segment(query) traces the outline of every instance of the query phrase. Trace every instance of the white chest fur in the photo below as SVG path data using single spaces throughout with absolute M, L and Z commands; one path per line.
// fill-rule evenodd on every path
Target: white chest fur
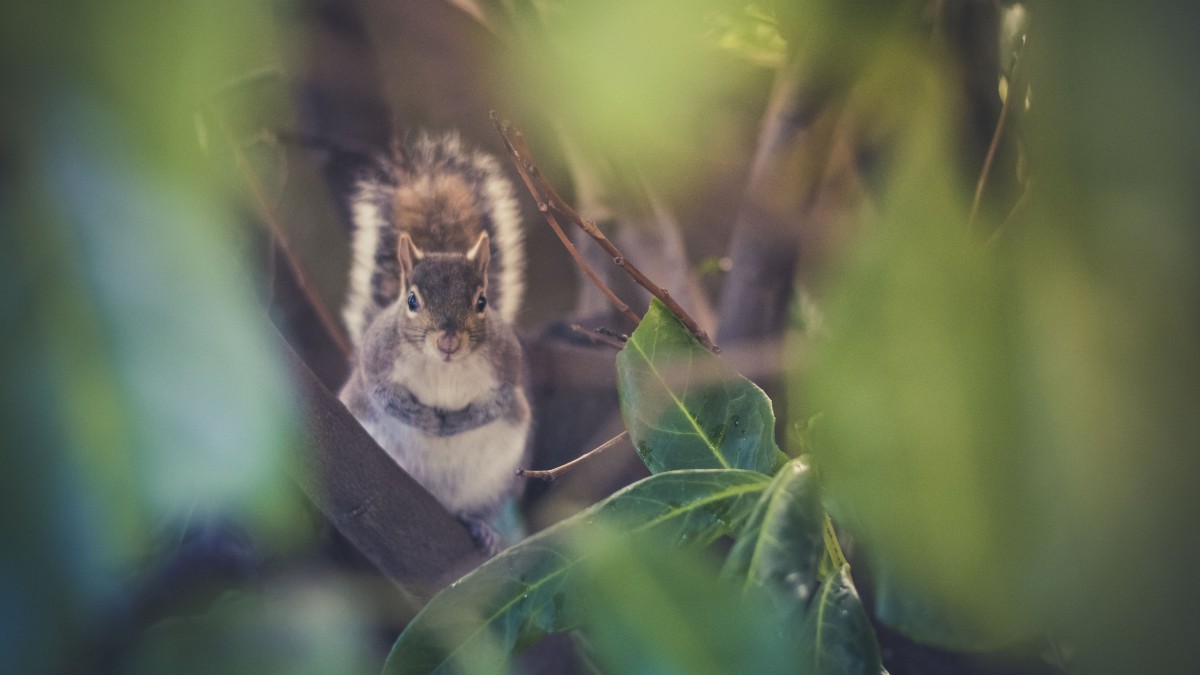
M 364 425 L 377 442 L 411 475 L 435 496 L 449 511 L 459 516 L 484 515 L 509 493 L 524 451 L 529 425 L 529 421 L 515 423 L 502 419 L 469 431 L 445 437 L 431 436 L 390 416 L 382 415 Z
M 459 409 L 488 395 L 496 385 L 496 377 L 492 366 L 481 353 L 475 352 L 463 358 L 449 363 L 421 355 L 414 358 L 397 361 L 393 371 L 392 381 L 402 382 L 426 405 L 450 410 Z

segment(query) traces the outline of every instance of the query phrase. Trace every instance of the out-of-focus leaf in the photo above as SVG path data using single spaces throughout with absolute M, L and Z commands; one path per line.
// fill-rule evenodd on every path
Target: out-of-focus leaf
M 798 639 L 802 654 L 800 671 L 817 675 L 879 675 L 883 670 L 881 659 L 873 628 L 863 608 L 850 576 L 848 566 L 843 566 L 838 572 L 823 582 L 809 606 L 801 625 Z
M 531 38 L 514 51 L 509 77 L 510 88 L 545 104 L 553 117 L 580 147 L 596 149 L 621 165 L 631 160 L 657 185 L 673 185 L 695 174 L 698 146 L 695 140 L 710 128 L 711 112 L 732 89 L 740 88 L 746 67 L 712 46 L 706 18 L 726 4 L 721 0 L 612 0 L 602 3 L 541 3 L 540 21 L 523 35 Z
M 0 672 L 53 672 L 73 669 L 67 660 L 81 657 L 80 632 L 111 623 L 111 612 L 122 607 L 130 568 L 183 522 L 216 514 L 276 526 L 292 521 L 283 496 L 287 486 L 281 463 L 291 434 L 286 415 L 289 387 L 273 355 L 232 231 L 234 209 L 198 145 L 192 119 L 225 80 L 260 63 L 269 49 L 268 10 L 258 4 L 219 0 L 182 7 L 122 0 L 95 5 L 51 1 L 0 6 L 0 66 L 6 86 L 0 136 L 4 157 L 0 167 L 0 332 L 0 447 L 0 492 L 5 499 L 0 571 Z
M 969 612 L 962 612 L 960 603 L 949 603 L 937 604 L 940 598 L 923 591 L 921 584 L 905 584 L 884 561 L 878 561 L 874 568 L 874 595 L 875 615 L 879 620 L 917 642 L 960 651 L 977 651 L 981 646 L 988 647 L 995 646 L 998 642 L 989 632 L 987 627 L 971 621 Z
M 710 34 L 720 48 L 744 59 L 762 66 L 776 68 L 782 66 L 786 57 L 787 44 L 781 35 L 774 16 L 757 5 L 733 7 L 724 12 L 714 12 L 707 18 L 710 25 Z
M 1190 636 L 1200 621 L 1200 592 L 1192 579 L 1200 560 L 1200 537 L 1194 524 L 1200 475 L 1195 439 L 1200 438 L 1200 268 L 1195 263 L 1200 217 L 1195 191 L 1200 134 L 1192 121 L 1200 96 L 1192 81 L 1198 43 L 1172 12 L 1113 0 L 1081 6 L 1059 3 L 1031 5 L 1030 34 L 1021 63 L 1035 94 L 1022 123 L 1030 178 L 1025 204 L 989 244 L 965 225 L 974 170 L 964 177 L 955 165 L 956 126 L 945 116 L 961 104 L 945 91 L 943 69 L 892 44 L 874 69 L 880 83 L 865 116 L 887 149 L 878 168 L 876 211 L 825 281 L 829 341 L 807 353 L 801 401 L 824 414 L 817 448 L 828 508 L 857 536 L 893 595 L 880 610 L 908 631 L 956 646 L 992 647 L 1025 635 L 1051 633 L 1072 644 L 1082 670 L 1099 673 L 1185 672 L 1200 660 L 1200 644 Z M 936 631 L 940 616 L 967 635 Z M 903 90 L 885 83 L 901 81 L 893 67 L 904 63 Z
M 216 515 L 280 515 L 279 502 L 286 485 L 283 469 L 288 392 L 282 370 L 263 329 L 267 326 L 249 292 L 249 280 L 227 240 L 227 217 L 219 207 L 199 200 L 142 171 L 110 147 L 97 147 L 83 136 L 90 130 L 110 139 L 120 138 L 124 130 L 106 127 L 101 112 L 77 100 L 73 112 L 54 119 L 55 143 L 42 149 L 48 164 L 47 183 L 61 188 L 60 215 L 70 229 L 64 234 L 75 257 L 69 274 L 76 275 L 90 335 L 105 362 L 77 373 L 93 391 L 73 391 L 74 396 L 106 393 L 104 401 L 75 399 L 64 418 L 81 437 L 115 433 L 87 449 L 82 458 L 92 478 L 105 480 L 106 502 L 116 505 L 134 497 L 150 523 Z M 59 336 L 64 349 L 81 336 Z
M 771 474 L 788 459 L 774 443 L 775 420 L 770 401 L 759 387 L 733 371 L 700 344 L 661 302 L 655 301 L 616 359 L 618 390 L 623 419 L 640 456 L 652 472 L 701 468 L 737 468 Z
M 635 546 L 614 531 L 579 544 L 601 551 L 584 561 L 580 591 L 587 636 L 602 672 L 695 675 L 721 675 L 728 673 L 782 674 L 799 672 L 796 667 L 796 642 L 781 633 L 776 615 L 760 602 L 759 595 L 742 595 L 731 580 L 719 580 L 717 571 L 701 559 L 645 541 Z
M 369 672 L 375 660 L 374 649 L 358 608 L 353 605 L 351 589 L 323 579 L 320 583 L 307 582 L 283 584 L 259 594 L 229 592 L 217 599 L 207 611 L 196 615 L 171 617 L 156 624 L 141 634 L 122 665 L 122 672 L 132 675 L 155 675 L 161 673 L 180 675 L 203 675 L 211 673 L 235 675 L 354 675 Z
M 503 669 L 504 657 L 545 634 L 576 627 L 581 622 L 576 589 L 579 561 L 593 553 L 593 548 L 577 546 L 580 537 L 587 537 L 593 523 L 618 529 L 630 536 L 679 545 L 700 546 L 739 529 L 769 481 L 755 472 L 731 470 L 699 470 L 663 473 L 629 486 L 587 510 L 501 553 L 433 598 L 396 641 L 383 671 L 390 675 L 457 671 L 470 665 L 489 663 Z
M 965 226 L 968 186 L 955 173 L 950 113 L 957 100 L 939 77 L 939 65 L 907 47 L 895 46 L 893 52 L 879 57 L 875 78 L 864 83 L 853 105 L 890 143 L 880 172 L 877 215 L 864 225 L 829 286 L 825 311 L 829 338 L 814 345 L 796 382 L 806 389 L 792 397 L 824 415 L 813 435 L 827 509 L 871 552 L 873 567 L 884 567 L 912 582 L 911 590 L 964 614 L 954 619 L 982 626 L 980 648 L 1007 643 L 1020 628 L 1015 625 L 1015 588 L 1031 507 L 1019 482 L 1023 460 L 1035 451 L 1017 420 L 1020 367 L 1010 359 L 1017 343 L 1008 271 L 991 250 Z M 919 73 L 900 106 L 887 82 L 901 72 Z
M 803 457 L 790 462 L 780 470 L 760 499 L 726 560 L 722 576 L 744 578 L 743 588 L 766 588 L 784 620 L 794 620 L 802 614 L 819 582 L 818 570 L 824 549 L 823 531 L 825 514 L 821 505 L 814 472 Z

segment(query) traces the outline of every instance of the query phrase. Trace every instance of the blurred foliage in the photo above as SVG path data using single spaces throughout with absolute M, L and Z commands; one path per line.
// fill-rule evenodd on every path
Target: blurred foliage
M 271 53 L 269 10 L 264 4 L 227 1 L 173 5 L 122 1 L 91 5 L 58 2 L 6 4 L 0 12 L 0 66 L 6 91 L 2 114 L 0 184 L 0 323 L 3 327 L 0 495 L 4 495 L 4 542 L 0 568 L 0 671 L 41 672 L 111 668 L 160 673 L 179 647 L 196 671 L 264 672 L 253 665 L 282 655 L 279 644 L 243 650 L 270 629 L 319 651 L 340 642 L 327 656 L 346 663 L 321 672 L 340 672 L 360 647 L 352 629 L 321 638 L 338 622 L 312 616 L 329 597 L 284 613 L 255 597 L 214 607 L 209 614 L 137 634 L 141 599 L 134 580 L 153 580 L 163 560 L 181 548 L 186 532 L 216 520 L 250 531 L 262 554 L 296 540 L 298 506 L 288 483 L 286 450 L 295 437 L 290 418 L 293 397 L 247 271 L 236 216 L 236 201 L 196 139 L 196 119 L 228 80 L 263 63 Z M 126 664 L 118 646 L 139 655 Z
M 132 675 L 154 675 L 160 673 L 195 675 L 222 673 L 233 675 L 325 675 L 365 673 L 377 666 L 375 659 L 361 647 L 366 618 L 353 600 L 355 594 L 346 586 L 326 580 L 296 581 L 258 593 L 230 592 L 220 597 L 205 611 L 192 615 L 170 617 L 148 628 L 124 666 Z
M 875 582 L 877 617 L 920 641 L 976 650 L 1049 635 L 1088 673 L 1189 672 L 1199 661 L 1200 592 L 1191 578 L 1200 561 L 1196 526 L 1200 383 L 1197 167 L 1195 10 L 1126 2 L 1030 3 L 1024 66 L 1032 93 L 1013 130 L 1023 141 L 1022 203 L 986 207 L 975 230 L 966 224 L 974 175 L 962 175 L 962 66 L 936 39 L 938 2 L 544 2 L 476 3 L 512 20 L 512 83 L 585 148 L 629 162 L 651 182 L 685 184 L 712 151 L 704 123 L 715 102 L 745 95 L 734 60 L 771 69 L 788 62 L 844 105 L 872 188 L 870 209 L 810 295 L 821 300 L 822 336 L 793 352 L 793 421 L 821 417 L 804 435 L 819 470 L 824 505 L 853 536 Z M 7 3 L 0 15 L 0 357 L 4 372 L 0 465 L 0 671 L 28 673 L 87 666 L 93 642 L 133 624 L 130 581 L 178 548 L 188 524 L 228 519 L 270 545 L 286 545 L 300 528 L 286 482 L 291 393 L 277 362 L 234 224 L 238 200 L 220 169 L 223 122 L 238 130 L 243 110 L 229 84 L 277 59 L 269 4 L 225 0 L 176 6 L 119 0 L 107 3 Z M 487 580 L 513 604 L 496 620 L 505 639 L 484 644 L 478 667 L 546 632 L 590 621 L 597 661 L 615 670 L 687 667 L 700 649 L 717 663 L 776 664 L 777 640 L 762 640 L 760 621 L 782 605 L 794 613 L 766 631 L 811 630 L 834 611 L 861 664 L 875 665 L 856 594 L 843 572 L 809 578 L 817 508 L 812 475 L 789 466 L 774 480 L 725 469 L 778 502 L 740 503 L 737 519 L 689 520 L 686 495 L 629 498 L 681 478 L 666 472 L 611 498 L 562 530 L 572 530 L 605 509 L 651 510 L 706 543 L 720 531 L 745 529 L 729 558 L 745 594 L 718 585 L 709 561 L 684 553 L 640 550 L 608 532 L 510 551 L 446 593 L 449 599 L 471 596 Z M 349 672 L 363 667 L 362 627 L 342 594 L 315 583 L 235 594 L 135 635 L 120 668 L 133 670 Z M 675 427 L 714 414 L 663 379 L 653 398 L 679 401 L 684 418 L 646 421 L 627 409 L 631 432 L 657 471 L 708 437 Z M 560 569 L 566 555 L 579 559 L 587 610 L 561 621 L 553 594 L 524 606 L 519 571 Z M 770 471 L 782 462 L 766 423 L 732 464 Z M 649 391 L 655 356 L 631 364 L 625 354 L 623 387 Z M 640 346 L 679 336 L 657 308 L 644 325 L 666 333 L 633 341 Z M 770 421 L 770 402 L 733 380 L 755 413 Z M 688 456 L 687 467 L 724 457 L 709 445 Z M 650 441 L 661 425 L 687 443 Z M 767 558 L 745 549 L 750 541 L 771 541 Z
M 571 143 L 584 149 L 591 161 L 609 160 L 649 178 L 658 186 L 686 183 L 710 128 L 703 111 L 747 90 L 743 69 L 730 54 L 765 66 L 779 62 L 782 46 L 767 15 L 730 0 L 669 0 L 663 1 L 613 0 L 609 2 L 575 2 L 507 3 L 503 35 L 512 39 L 511 86 L 533 100 Z
M 1025 122 L 1030 158 L 1028 206 L 1008 223 L 1006 213 L 989 214 L 992 242 L 965 228 L 970 179 L 952 174 L 957 129 L 947 114 L 959 104 L 939 61 L 897 42 L 868 64 L 857 104 L 887 143 L 873 215 L 825 285 L 828 338 L 795 374 L 804 414 L 824 413 L 815 444 L 832 512 L 858 536 L 880 578 L 880 614 L 915 636 L 958 647 L 981 647 L 1045 633 L 1068 643 L 1086 672 L 1184 672 L 1200 661 L 1191 635 L 1200 614 L 1190 572 L 1200 560 L 1195 526 L 1199 385 L 1197 378 L 1197 203 L 1188 185 L 1195 181 L 1200 135 L 1184 118 L 1198 103 L 1194 80 L 1180 77 L 1196 63 L 1195 42 L 1143 5 L 1032 3 L 1026 64 L 1034 95 Z

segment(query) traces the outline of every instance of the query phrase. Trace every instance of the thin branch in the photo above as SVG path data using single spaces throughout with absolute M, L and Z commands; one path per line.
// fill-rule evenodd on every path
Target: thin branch
M 555 212 L 574 223 L 595 240 L 632 279 L 661 301 L 707 349 L 715 353 L 720 351 L 707 334 L 664 288 L 657 286 L 629 261 L 592 221 L 581 216 L 565 202 L 537 167 L 522 134 L 509 122 L 500 118 L 493 112 L 492 118 L 517 168 L 539 207 L 578 262 L 596 283 L 600 283 L 569 243 L 569 239 L 562 233 L 554 216 Z
M 627 340 L 627 336 L 617 334 L 613 331 L 604 328 L 588 329 L 576 324 L 571 324 L 570 329 L 574 332 L 588 338 L 595 344 L 606 345 L 618 350 L 623 349 Z
M 571 470 L 583 462 L 599 454 L 615 445 L 628 435 L 628 431 L 623 431 L 619 434 L 577 458 L 567 463 L 553 469 L 543 471 L 539 470 L 518 469 L 517 475 L 522 477 L 538 479 L 548 481 L 552 481 Z
M 499 118 L 493 110 L 490 116 L 500 132 L 505 145 L 517 170 L 530 193 L 534 198 L 539 210 L 545 217 L 553 230 L 578 266 L 592 282 L 613 304 L 616 309 L 636 325 L 641 319 L 627 304 L 620 300 L 587 263 L 562 229 L 531 174 L 539 173 L 538 169 L 527 161 L 510 136 L 511 124 Z M 515 132 L 514 137 L 524 151 L 524 155 L 528 155 L 527 147 L 519 132 Z
M 313 288 L 287 239 L 284 229 L 259 177 L 250 164 L 233 134 L 219 115 L 214 114 L 214 119 L 227 141 L 239 170 L 249 189 L 260 216 L 260 220 L 266 225 L 272 240 L 292 274 L 299 288 L 312 308 L 322 326 L 345 358 L 349 358 L 352 349 L 346 337 L 339 328 L 335 319 Z
M 1026 98 L 1026 87 L 1021 58 L 1024 51 L 1024 44 L 1021 49 L 1017 51 L 1012 71 L 1012 76 L 993 135 L 990 142 L 976 187 L 968 220 L 968 227 L 974 226 L 977 218 L 985 188 L 989 180 L 991 171 L 1000 142 L 1003 137 L 1009 119 L 1013 114 L 1017 106 L 1023 106 Z

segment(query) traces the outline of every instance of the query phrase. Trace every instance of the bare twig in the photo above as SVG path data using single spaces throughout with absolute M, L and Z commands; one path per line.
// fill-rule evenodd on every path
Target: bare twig
M 517 474 L 522 477 L 538 479 L 548 481 L 552 481 L 574 468 L 578 465 L 610 448 L 622 440 L 629 434 L 626 430 L 572 461 L 550 470 L 536 470 L 518 469 Z
M 1003 137 L 1008 121 L 1018 107 L 1023 106 L 1026 98 L 1026 88 L 1021 57 L 1024 50 L 1023 46 L 1016 54 L 1008 89 L 995 129 L 988 148 L 976 187 L 968 220 L 968 227 L 975 225 L 985 188 L 989 180 L 991 171 L 1000 142 Z
M 339 328 L 333 316 L 314 290 L 299 261 L 289 244 L 284 229 L 260 179 L 243 152 L 236 138 L 218 114 L 214 114 L 214 119 L 228 143 L 237 166 L 250 191 L 262 221 L 268 230 L 272 240 L 292 274 L 299 288 L 309 303 L 321 324 L 344 357 L 349 358 L 352 349 L 346 337 Z
M 608 328 L 602 326 L 595 329 L 596 333 L 607 336 L 617 341 L 623 345 L 628 341 L 629 337 L 628 335 L 619 333 Z
M 613 331 L 604 328 L 588 329 L 576 324 L 571 324 L 570 329 L 574 332 L 584 336 L 591 340 L 595 344 L 600 344 L 608 346 L 618 350 L 623 349 L 628 338 Z
M 553 214 L 562 215 L 592 237 L 633 280 L 661 301 L 707 349 L 715 353 L 720 351 L 706 333 L 666 290 L 656 285 L 631 263 L 591 220 L 583 217 L 568 205 L 545 178 L 537 167 L 522 134 L 509 122 L 500 118 L 493 111 L 492 119 L 501 135 L 516 167 L 541 210 L 575 259 L 598 285 L 602 285 L 561 231 Z M 606 287 L 601 287 L 602 291 L 618 302 Z M 624 303 L 619 303 L 629 314 L 633 314 Z
M 533 174 L 538 174 L 539 170 L 531 162 L 527 162 L 525 158 L 528 154 L 527 147 L 519 131 L 515 131 L 508 122 L 499 118 L 493 110 L 491 117 L 499 130 L 506 147 L 517 170 L 530 193 L 534 198 L 539 210 L 546 218 L 551 227 L 578 266 L 593 283 L 613 304 L 617 310 L 636 324 L 640 322 L 640 318 L 608 288 L 591 267 L 584 259 L 562 229 L 545 198 L 534 181 Z M 520 143 L 520 151 L 514 143 Z

